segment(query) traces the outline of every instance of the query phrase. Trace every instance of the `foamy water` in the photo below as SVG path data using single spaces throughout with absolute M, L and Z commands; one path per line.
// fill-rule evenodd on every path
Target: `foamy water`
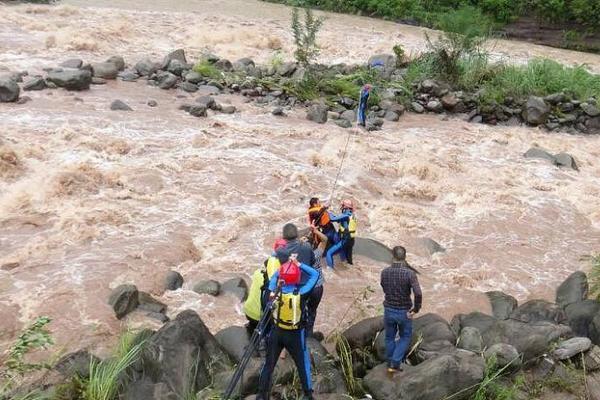
M 7 104 L 0 105 L 0 268 L 0 346 L 4 347 L 23 324 L 42 314 L 53 316 L 52 330 L 66 350 L 91 345 L 100 350 L 113 341 L 123 324 L 158 327 L 140 314 L 119 323 L 106 303 L 111 288 L 130 281 L 168 304 L 171 317 L 186 308 L 196 309 L 213 331 L 245 319 L 233 298 L 199 295 L 190 290 L 198 279 L 222 279 L 250 273 L 261 263 L 281 226 L 288 221 L 301 221 L 311 195 L 329 196 L 348 131 L 331 124 L 318 125 L 307 122 L 301 109 L 284 119 L 272 116 L 269 108 L 246 104 L 238 96 L 218 96 L 218 102 L 235 104 L 242 112 L 197 119 L 177 109 L 197 96 L 177 91 L 164 91 L 139 83 L 112 82 L 78 94 L 55 90 L 27 93 L 33 100 L 25 105 Z M 424 309 L 450 318 L 454 313 L 488 309 L 482 291 L 501 289 L 523 300 L 536 297 L 552 299 L 556 285 L 572 271 L 589 268 L 583 257 L 600 249 L 600 145 L 600 137 L 547 133 L 533 128 L 491 127 L 435 116 L 404 115 L 399 123 L 388 123 L 377 133 L 354 132 L 334 201 L 347 196 L 357 201 L 360 235 L 377 239 L 389 245 L 406 244 L 411 262 L 420 270 L 425 299 Z M 93 62 L 114 54 L 123 54 L 130 63 L 145 54 L 157 57 L 174 48 L 185 47 L 192 58 L 206 50 L 231 58 L 250 56 L 266 62 L 279 47 L 285 56 L 292 50 L 287 28 L 288 10 L 281 6 L 251 2 L 240 15 L 240 1 L 194 1 L 172 6 L 164 2 L 106 2 L 114 8 L 78 8 L 86 2 L 70 1 L 73 5 L 0 7 L 9 22 L 0 28 L 0 65 L 34 71 L 76 55 Z M 401 39 L 415 51 L 423 48 L 422 30 L 364 18 L 330 15 L 323 30 L 323 61 L 357 62 Z M 324 298 L 316 327 L 326 332 L 336 327 L 349 305 L 353 305 L 343 325 L 358 317 L 380 313 L 379 265 L 359 258 L 354 266 L 328 271 Z M 600 68 L 598 56 L 502 42 L 497 47 L 523 60 L 542 53 L 567 62 L 591 60 L 593 68 Z M 561 170 L 542 160 L 526 160 L 521 155 L 534 144 L 554 152 L 567 151 L 576 158 L 581 171 Z M 182 290 L 164 293 L 160 290 L 165 273 L 172 268 L 181 272 L 187 280 Z M 418 237 L 432 237 L 448 250 L 431 258 L 418 244 Z M 135 109 L 130 113 L 109 112 L 110 101 L 119 98 Z M 157 109 L 145 106 L 149 98 L 159 101 Z

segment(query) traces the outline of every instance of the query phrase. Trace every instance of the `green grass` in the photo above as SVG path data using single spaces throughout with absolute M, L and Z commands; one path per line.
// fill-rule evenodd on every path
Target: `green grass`
M 589 292 L 591 297 L 600 300 L 600 253 L 591 257 L 591 270 L 588 276 L 589 285 L 590 289 Z
M 193 70 L 197 72 L 203 76 L 208 78 L 217 79 L 222 78 L 223 74 L 212 64 L 208 62 L 204 61 L 200 62 L 194 66 Z
M 114 357 L 105 360 L 99 361 L 92 359 L 90 363 L 89 372 L 89 379 L 83 383 L 83 392 L 85 400 L 112 400 L 116 399 L 119 388 L 125 384 L 127 370 L 137 361 L 145 345 L 145 341 L 136 343 L 136 335 L 130 331 L 126 331 L 121 337 L 117 346 Z
M 352 351 L 347 340 L 342 334 L 336 333 L 333 338 L 339 360 L 341 370 L 349 393 L 354 396 L 360 395 L 364 394 L 364 389 L 359 379 L 354 376 L 353 358 Z

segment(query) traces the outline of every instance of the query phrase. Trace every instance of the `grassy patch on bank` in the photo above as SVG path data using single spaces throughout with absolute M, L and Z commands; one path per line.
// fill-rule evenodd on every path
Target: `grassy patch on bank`
M 200 73 L 204 77 L 216 79 L 222 78 L 223 76 L 220 70 L 211 63 L 204 61 L 195 65 L 193 69 L 194 71 Z

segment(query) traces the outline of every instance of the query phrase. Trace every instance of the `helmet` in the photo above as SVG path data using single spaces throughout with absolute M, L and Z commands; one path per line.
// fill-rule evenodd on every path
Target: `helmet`
M 274 241 L 273 250 L 276 251 L 282 248 L 283 248 L 287 245 L 287 241 L 284 239 L 280 238 Z
M 348 209 L 352 210 L 354 209 L 352 200 L 348 199 L 346 199 L 341 202 L 341 208 L 344 209 Z

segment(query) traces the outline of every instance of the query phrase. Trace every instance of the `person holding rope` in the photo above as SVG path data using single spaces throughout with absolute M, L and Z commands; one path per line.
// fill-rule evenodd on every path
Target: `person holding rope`
M 267 355 L 260 373 L 258 393 L 255 400 L 269 400 L 272 383 L 272 374 L 281 353 L 284 349 L 291 355 L 297 368 L 304 394 L 302 400 L 313 400 L 310 357 L 306 342 L 305 331 L 306 318 L 305 303 L 306 295 L 312 291 L 319 278 L 319 272 L 306 264 L 298 262 L 296 254 L 291 254 L 288 261 L 284 263 L 271 279 L 269 289 L 273 296 L 279 286 L 281 290 L 280 299 L 276 302 L 273 312 L 273 320 L 274 326 L 267 340 Z M 301 277 L 305 273 L 308 278 L 301 284 Z
M 326 236 L 328 244 L 325 250 L 327 250 L 333 243 L 335 235 L 335 228 L 329 218 L 329 214 L 327 211 L 327 206 L 321 204 L 320 200 L 316 197 L 312 197 L 309 202 L 308 215 L 308 224 L 311 226 L 315 226 L 318 231 Z M 315 249 L 319 244 L 319 235 L 313 235 L 313 241 Z
M 366 112 L 369 98 L 372 87 L 370 84 L 365 84 L 361 89 L 359 96 L 359 103 L 357 113 L 357 125 L 365 127 L 366 125 Z
M 328 267 L 333 268 L 334 266 L 334 255 L 342 252 L 347 248 L 348 242 L 351 237 L 350 230 L 350 222 L 353 217 L 353 205 L 352 201 L 347 199 L 342 201 L 341 206 L 341 214 L 337 215 L 329 212 L 330 220 L 339 224 L 339 228 L 336 237 L 335 244 L 326 251 L 326 259 Z

